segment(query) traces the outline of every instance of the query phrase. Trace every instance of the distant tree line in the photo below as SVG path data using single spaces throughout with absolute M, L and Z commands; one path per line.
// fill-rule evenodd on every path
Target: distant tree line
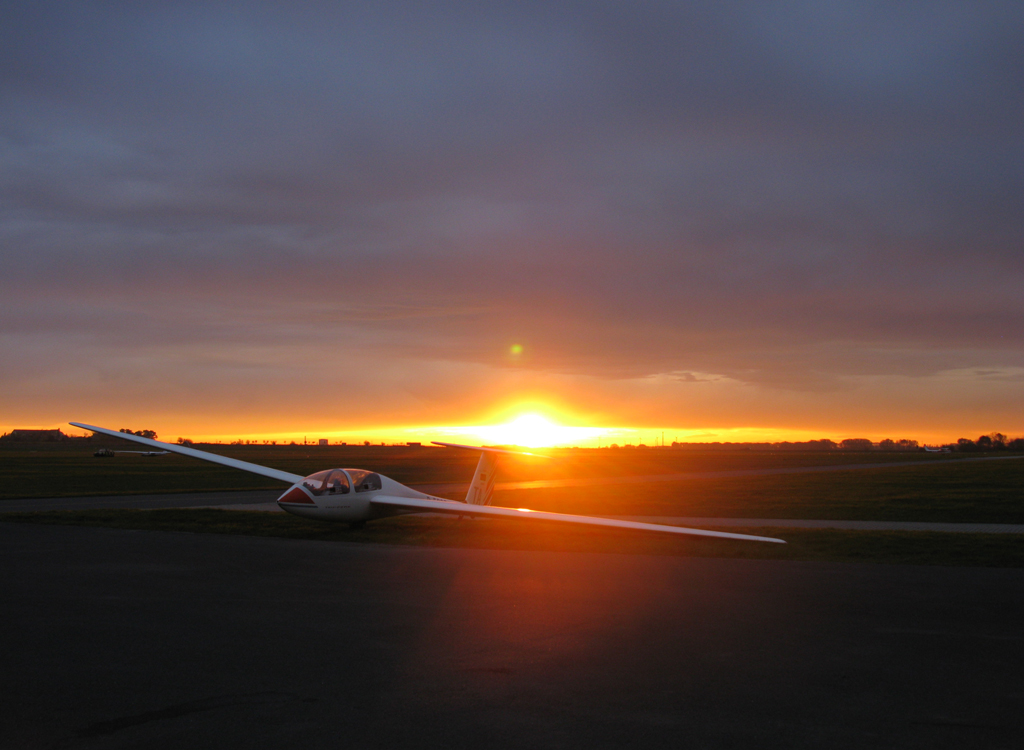
M 984 451 L 999 451 L 1003 450 L 1018 451 L 1024 451 L 1024 438 L 1019 437 L 1014 439 L 1010 439 L 1002 433 L 997 432 L 984 435 L 973 441 L 967 438 L 960 438 L 956 443 L 942 447 L 963 452 Z
M 829 439 L 823 439 L 800 442 L 725 442 L 695 443 L 673 442 L 671 448 L 698 450 L 759 450 L 792 451 L 921 451 L 925 450 L 916 440 L 904 439 L 895 440 L 887 438 L 877 442 L 864 438 L 847 438 L 837 443 Z M 974 451 L 997 451 L 1001 450 L 1024 451 L 1024 438 L 1009 439 L 1001 433 L 993 433 L 979 437 L 976 441 L 961 437 L 957 442 L 941 446 L 942 450 L 967 452 Z
M 121 428 L 119 432 L 151 439 L 157 439 L 157 432 L 150 430 L 140 430 L 136 431 L 126 428 Z
M 877 443 L 865 438 L 848 438 L 838 442 L 828 439 L 804 441 L 758 442 L 735 442 L 690 443 L 672 442 L 672 448 L 696 449 L 803 451 L 866 451 L 870 450 L 889 451 L 916 451 L 921 449 L 917 440 L 904 439 L 897 440 L 885 439 Z

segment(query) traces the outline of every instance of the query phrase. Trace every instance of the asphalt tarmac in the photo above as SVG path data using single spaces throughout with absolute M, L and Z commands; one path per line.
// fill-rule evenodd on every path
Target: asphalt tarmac
M 96 496 L 18 499 L 0 501 L 0 512 L 62 511 L 100 509 L 142 509 L 146 510 L 166 508 L 219 507 L 274 503 L 288 487 L 283 485 L 283 489 L 263 490 L 129 495 Z
M 1024 570 L 1005 570 L 424 548 L 0 523 L 0 675 L 0 742 L 4 748 L 625 748 L 1012 748 L 1024 734 Z
M 105 509 L 217 508 L 253 511 L 283 512 L 275 501 L 281 493 L 276 490 L 104 496 L 10 500 L 0 502 L 0 512 Z M 712 526 L 799 528 L 825 528 L 858 530 L 932 531 L 952 533 L 995 533 L 1024 534 L 1024 524 L 917 522 L 742 518 L 655 516 L 610 516 L 621 519 L 651 523 L 693 527 Z M 438 492 L 437 488 L 445 485 L 417 486 L 421 491 Z

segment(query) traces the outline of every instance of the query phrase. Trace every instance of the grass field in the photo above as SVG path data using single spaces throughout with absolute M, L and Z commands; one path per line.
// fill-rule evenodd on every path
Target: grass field
M 966 523 L 1024 523 L 1024 459 L 1002 461 L 952 462 L 936 465 L 815 473 L 690 479 L 682 482 L 645 483 L 578 488 L 496 491 L 494 498 L 495 505 L 595 515 L 630 515 L 849 520 L 957 522 Z
M 437 547 L 714 557 L 995 567 L 1024 567 L 1024 536 L 1000 534 L 959 534 L 920 532 L 890 532 L 760 528 L 726 530 L 784 538 L 786 545 L 688 537 L 671 537 L 541 523 L 519 523 L 512 521 L 460 521 L 449 518 L 405 516 L 377 521 L 359 530 L 349 530 L 346 526 L 320 523 L 282 514 L 207 509 L 203 510 L 93 511 L 1 514 L 0 520 L 50 524 L 68 524 L 157 531 L 233 534 L 355 543 L 380 543 Z
M 922 465 L 816 473 L 704 478 L 691 478 L 684 481 L 620 483 L 558 489 L 497 490 L 494 504 L 582 514 L 1009 523 L 1024 523 L 1024 460 L 964 461 L 945 455 L 914 453 L 840 453 L 681 451 L 650 449 L 593 451 L 551 451 L 552 459 L 513 459 L 503 463 L 498 482 L 552 478 L 637 476 L 686 472 L 709 472 L 914 461 Z M 179 456 L 142 457 L 135 454 L 96 459 L 89 444 L 56 444 L 31 450 L 0 449 L 0 499 L 19 498 L 285 488 L 281 483 L 254 475 Z M 365 446 L 212 446 L 218 453 L 300 474 L 334 466 L 354 466 L 376 470 L 405 483 L 466 482 L 477 460 L 472 452 L 447 449 Z M 121 449 L 123 441 L 111 441 Z
M 104 443 L 0 444 L 0 499 L 280 488 L 280 482 L 178 455 L 150 457 L 120 453 L 112 458 L 95 458 L 92 453 L 101 445 L 124 451 L 142 447 L 125 441 L 111 439 Z M 767 469 L 789 467 L 915 461 L 932 463 L 954 461 L 949 455 L 911 452 L 830 452 L 690 451 L 635 448 L 612 450 L 549 450 L 552 460 L 533 458 L 504 460 L 498 481 L 614 476 Z M 214 446 L 196 446 L 214 453 L 302 475 L 333 467 L 354 467 L 374 470 L 407 484 L 467 482 L 478 457 L 471 452 L 448 449 L 369 446 Z

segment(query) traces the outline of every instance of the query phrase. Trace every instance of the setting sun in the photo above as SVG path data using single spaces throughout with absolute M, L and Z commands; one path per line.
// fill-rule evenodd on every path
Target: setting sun
M 527 447 L 550 447 L 599 437 L 606 432 L 606 428 L 586 427 L 577 427 L 560 425 L 541 415 L 533 413 L 527 413 L 519 416 L 508 422 L 497 425 L 471 428 L 474 434 L 487 443 L 496 444 L 515 445 Z

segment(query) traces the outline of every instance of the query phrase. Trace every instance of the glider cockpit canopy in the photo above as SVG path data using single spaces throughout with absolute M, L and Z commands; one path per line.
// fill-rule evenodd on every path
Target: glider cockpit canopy
M 315 473 L 306 477 L 302 480 L 302 484 L 313 496 L 347 494 L 354 488 L 356 493 L 382 489 L 382 481 L 380 475 L 372 472 L 360 469 L 332 469 Z

